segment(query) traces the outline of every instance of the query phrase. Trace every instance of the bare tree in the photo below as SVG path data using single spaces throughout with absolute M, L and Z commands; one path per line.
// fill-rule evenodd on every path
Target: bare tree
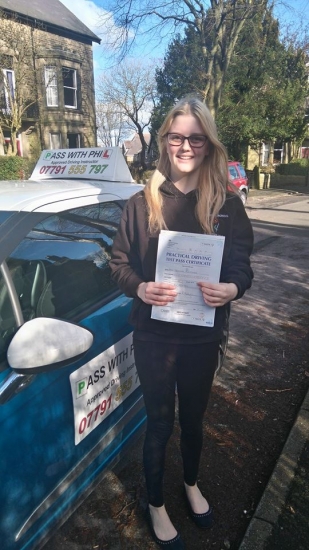
M 141 157 L 142 168 L 146 169 L 146 160 L 147 144 L 144 135 L 145 128 L 149 125 L 152 111 L 155 101 L 155 81 L 153 68 L 137 61 L 128 61 L 120 64 L 109 72 L 105 72 L 101 77 L 97 86 L 100 102 L 114 106 L 116 111 L 126 118 L 128 127 L 136 131 L 140 139 L 142 148 Z
M 201 52 L 204 60 L 204 66 L 200 68 L 205 74 L 205 87 L 201 92 L 211 111 L 215 115 L 220 107 L 222 91 L 228 67 L 239 36 L 242 29 L 248 19 L 254 17 L 258 10 L 263 10 L 273 5 L 273 1 L 266 0 L 146 0 L 142 2 L 138 0 L 109 0 L 108 7 L 112 14 L 112 22 L 123 29 L 122 35 L 118 35 L 115 45 L 124 56 L 134 44 L 136 37 L 141 37 L 144 33 L 148 42 L 153 38 L 159 42 L 168 35 L 172 36 L 184 27 L 190 26 L 195 29 L 198 35 Z
M 123 112 L 119 110 L 119 107 L 113 103 L 109 103 L 97 102 L 96 107 L 97 134 L 100 144 L 107 147 L 119 146 L 121 142 L 128 137 L 128 133 L 132 130 L 128 127 L 127 118 Z
M 17 155 L 17 135 L 22 126 L 23 119 L 26 115 L 28 110 L 36 104 L 38 99 L 38 86 L 34 60 L 33 31 L 34 30 L 31 26 L 25 25 L 22 34 L 16 18 L 7 16 L 4 12 L 0 12 L 1 29 L 0 42 L 0 125 L 1 129 L 0 134 L 3 140 L 4 131 L 9 132 L 10 138 L 10 144 L 8 154 Z

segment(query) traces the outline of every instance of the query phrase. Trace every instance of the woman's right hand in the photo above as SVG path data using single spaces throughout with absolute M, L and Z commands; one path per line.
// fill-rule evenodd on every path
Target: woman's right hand
M 171 302 L 176 298 L 177 292 L 175 286 L 171 284 L 166 283 L 152 282 L 143 282 L 138 286 L 137 290 L 137 294 L 140 299 L 147 304 L 158 306 L 164 306 Z

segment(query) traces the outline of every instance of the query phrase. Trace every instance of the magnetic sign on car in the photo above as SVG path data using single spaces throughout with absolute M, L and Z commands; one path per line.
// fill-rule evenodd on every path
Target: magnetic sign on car
M 119 147 L 107 148 L 93 147 L 95 148 L 48 150 L 43 151 L 38 161 L 32 174 L 31 179 L 52 179 L 56 178 L 75 179 L 85 179 L 133 182 L 132 177 Z
M 79 443 L 95 428 L 114 410 L 122 403 L 124 397 L 127 398 L 139 385 L 139 380 L 134 361 L 134 351 L 132 337 L 132 332 L 111 347 L 77 370 L 70 375 L 70 379 L 74 410 L 75 426 L 75 444 Z

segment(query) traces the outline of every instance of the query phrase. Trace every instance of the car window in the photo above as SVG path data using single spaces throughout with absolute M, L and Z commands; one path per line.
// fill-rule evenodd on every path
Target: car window
M 244 167 L 240 164 L 238 165 L 238 169 L 242 177 L 247 177 Z
M 109 264 L 112 244 L 121 216 L 122 208 L 120 203 L 108 202 L 74 209 L 50 216 L 36 225 L 6 260 L 11 273 L 19 272 L 20 277 L 17 292 L 25 321 L 35 317 L 54 317 L 73 320 L 81 317 L 88 308 L 93 309 L 104 300 L 109 300 L 117 289 L 111 278 Z
M 230 166 L 228 167 L 231 178 L 231 179 L 235 179 L 239 177 L 236 169 L 234 166 Z

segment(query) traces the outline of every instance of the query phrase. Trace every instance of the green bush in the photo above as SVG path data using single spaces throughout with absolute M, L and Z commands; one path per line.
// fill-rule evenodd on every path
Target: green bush
M 22 157 L 16 156 L 0 156 L 0 180 L 19 180 L 28 179 L 30 176 L 36 163 Z
M 293 161 L 288 164 L 281 164 L 276 167 L 276 173 L 283 175 L 294 175 L 305 176 L 308 170 L 308 168 L 309 164 L 308 159 L 298 159 L 294 161 Z

